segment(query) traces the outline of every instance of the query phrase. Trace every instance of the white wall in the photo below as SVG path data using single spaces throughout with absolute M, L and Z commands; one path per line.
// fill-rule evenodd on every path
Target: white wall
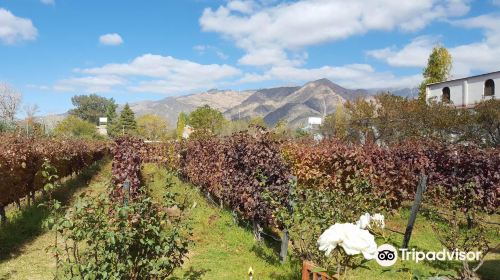
M 437 101 L 441 101 L 442 99 L 443 88 L 448 87 L 450 88 L 450 101 L 456 106 L 461 106 L 464 104 L 463 95 L 463 81 L 459 80 L 457 81 L 451 81 L 433 85 L 428 86 L 428 92 L 427 99 L 433 98 Z
M 495 84 L 495 94 L 494 98 L 499 98 L 500 90 L 500 72 L 497 72 L 489 74 L 457 80 L 444 82 L 427 86 L 426 92 L 427 94 L 427 100 L 434 98 L 438 101 L 441 101 L 443 87 L 450 87 L 450 98 L 452 103 L 456 106 L 472 106 L 482 101 L 492 97 L 484 97 L 484 85 L 487 79 L 493 79 Z

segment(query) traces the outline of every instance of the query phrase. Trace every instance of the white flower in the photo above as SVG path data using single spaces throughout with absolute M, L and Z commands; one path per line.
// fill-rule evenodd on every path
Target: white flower
M 323 233 L 318 240 L 319 250 L 324 251 L 326 256 L 329 256 L 334 249 L 338 246 L 341 246 L 348 255 L 363 254 L 364 258 L 369 260 L 375 258 L 377 250 L 377 245 L 375 242 L 374 236 L 367 230 L 362 229 L 357 225 L 351 223 L 339 224 L 336 223 Z
M 371 217 L 369 213 L 365 213 L 364 215 L 360 216 L 359 220 L 356 223 L 360 229 L 366 229 L 367 227 L 370 228 Z
M 374 223 L 380 228 L 383 229 L 385 226 L 385 219 L 383 215 L 378 213 L 375 213 L 371 218 Z

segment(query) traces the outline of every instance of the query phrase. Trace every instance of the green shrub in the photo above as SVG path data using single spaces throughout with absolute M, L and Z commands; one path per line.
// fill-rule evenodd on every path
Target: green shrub
M 373 191 L 372 186 L 363 180 L 355 179 L 349 179 L 345 184 L 334 191 L 330 191 L 322 189 L 307 187 L 299 185 L 296 189 L 291 191 L 291 204 L 293 209 L 286 214 L 281 211 L 276 214 L 280 219 L 284 219 L 292 241 L 292 248 L 294 252 L 300 259 L 312 261 L 332 274 L 341 274 L 345 271 L 347 267 L 353 268 L 364 263 L 365 261 L 362 255 L 349 256 L 340 248 L 333 251 L 331 256 L 326 257 L 324 252 L 319 250 L 317 242 L 320 235 L 331 226 L 336 223 L 352 223 L 359 219 L 364 213 L 386 213 L 388 210 L 383 207 L 382 198 L 373 195 Z
M 113 204 L 105 194 L 95 197 L 83 195 L 79 198 L 74 207 L 68 210 L 65 216 L 59 215 L 59 218 L 52 219 L 48 226 L 55 230 L 62 240 L 56 241 L 53 250 L 57 260 L 57 273 L 65 279 L 163 279 L 171 274 L 175 268 L 181 266 L 184 258 L 188 252 L 190 230 L 185 222 L 181 206 L 176 205 L 171 193 L 167 193 L 165 203 L 161 205 L 154 203 L 152 199 L 143 194 L 126 205 L 119 203 Z M 172 211 L 177 215 L 171 215 Z

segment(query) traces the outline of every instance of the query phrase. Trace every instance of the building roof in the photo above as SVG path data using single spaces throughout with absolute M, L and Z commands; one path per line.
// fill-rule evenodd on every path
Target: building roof
M 464 80 L 477 77 L 485 76 L 487 75 L 500 73 L 500 69 L 499 71 L 496 71 L 482 74 L 478 75 L 477 75 L 466 77 L 455 79 L 439 82 L 427 84 L 427 86 L 435 85 L 450 82 Z

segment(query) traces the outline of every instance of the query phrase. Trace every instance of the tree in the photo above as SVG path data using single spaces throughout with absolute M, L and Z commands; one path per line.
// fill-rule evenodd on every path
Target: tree
M 217 134 L 221 131 L 222 127 L 226 120 L 221 112 L 207 105 L 198 108 L 189 115 L 189 123 L 194 129 L 196 132 L 198 129 L 198 133 L 202 133 Z
M 38 112 L 39 108 L 37 104 L 27 104 L 23 107 L 23 111 L 24 111 L 26 116 L 25 121 L 25 130 L 27 134 L 32 134 L 41 135 L 44 131 L 40 131 L 41 125 L 36 123 L 35 116 Z
M 446 48 L 441 46 L 437 46 L 433 48 L 433 49 L 428 59 L 427 67 L 423 71 L 424 80 L 420 86 L 419 100 L 425 101 L 425 96 L 426 86 L 431 83 L 441 82 L 447 80 L 449 76 L 452 66 L 452 57 Z
M 344 107 L 343 104 L 338 104 L 334 113 L 326 116 L 320 129 L 323 134 L 328 137 L 335 137 L 339 139 L 346 139 L 348 135 L 349 131 L 349 119 Z
M 104 97 L 99 96 L 95 94 L 91 94 L 89 95 L 81 95 L 73 96 L 71 100 L 73 105 L 77 107 L 69 111 L 69 115 L 70 114 L 97 125 L 100 117 L 108 116 L 108 109 L 112 108 L 112 106 L 115 106 L 115 101 L 112 99 L 108 99 Z
M 137 125 L 135 118 L 135 114 L 127 103 L 121 112 L 119 122 L 119 126 L 122 130 L 122 133 L 124 133 L 128 134 L 133 133 L 136 131 Z
M 258 126 L 266 128 L 267 126 L 265 122 L 263 117 L 259 116 L 257 117 L 255 117 L 249 120 L 249 126 Z
M 161 117 L 157 115 L 148 114 L 142 116 L 137 119 L 137 129 L 138 135 L 144 138 L 149 140 L 156 141 L 166 138 L 168 134 L 168 124 L 166 120 Z
M 353 101 L 348 101 L 345 105 L 346 110 L 349 116 L 350 124 L 350 128 L 356 132 L 352 137 L 357 141 L 362 143 L 366 143 L 375 142 L 377 139 L 376 132 L 374 129 L 374 124 L 375 110 L 376 106 L 374 102 L 366 100 L 360 97 Z
M 112 99 L 111 97 L 110 102 L 107 106 L 106 110 L 107 124 L 107 131 L 108 135 L 112 137 L 118 135 L 119 135 L 120 131 L 119 122 L 118 116 L 116 110 L 118 106 L 115 102 L 113 98 Z
M 0 118 L 5 122 L 10 123 L 10 124 L 14 122 L 15 116 L 18 110 L 22 97 L 21 93 L 12 87 L 5 83 L 0 83 Z
M 496 147 L 500 146 L 500 100 L 489 100 L 480 103 L 475 107 L 476 115 L 476 122 L 480 130 L 481 140 L 484 140 L 489 145 Z
M 99 135 L 97 134 L 97 130 L 95 125 L 89 122 L 72 115 L 70 115 L 58 123 L 54 130 L 54 135 L 61 137 L 67 137 L 88 138 L 99 138 Z
M 288 125 L 288 121 L 285 119 L 280 119 L 275 125 L 273 129 L 271 130 L 276 134 L 274 135 L 278 138 L 286 139 L 291 137 L 292 135 L 292 133 L 289 126 Z
M 186 113 L 182 112 L 179 115 L 177 122 L 176 133 L 177 140 L 182 138 L 184 129 L 187 124 L 189 116 Z

